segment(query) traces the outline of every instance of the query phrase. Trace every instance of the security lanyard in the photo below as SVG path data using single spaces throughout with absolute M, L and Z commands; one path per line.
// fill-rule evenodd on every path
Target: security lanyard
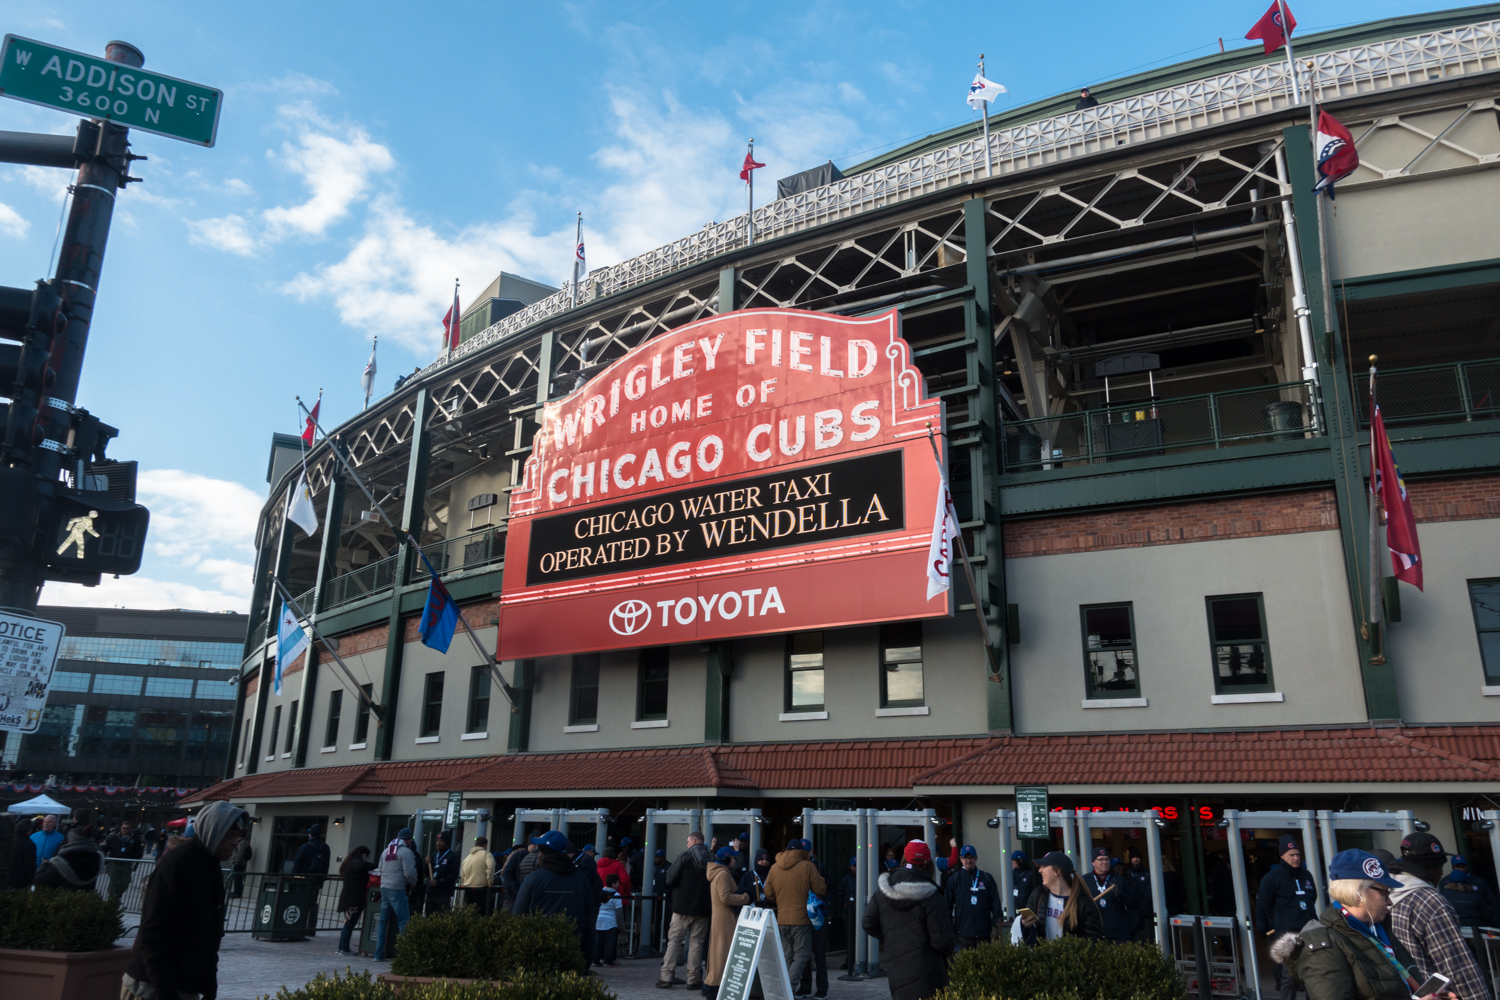
M 1347 922 L 1352 928 L 1368 937 L 1376 943 L 1382 953 L 1394 967 L 1403 982 L 1413 984 L 1413 978 L 1395 957 L 1393 948 L 1381 938 L 1374 928 L 1353 917 L 1342 904 L 1338 905 Z

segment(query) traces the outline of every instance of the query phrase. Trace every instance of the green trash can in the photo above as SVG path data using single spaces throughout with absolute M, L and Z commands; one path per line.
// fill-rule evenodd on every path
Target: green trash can
M 301 941 L 306 939 L 310 920 L 309 913 L 315 902 L 310 880 L 288 876 L 269 876 L 263 880 L 257 903 L 253 935 L 257 939 L 276 941 Z
M 371 887 L 366 890 L 366 904 L 362 918 L 362 927 L 359 940 L 358 951 L 368 955 L 374 956 L 378 935 L 378 928 L 381 904 L 381 890 L 377 887 Z
M 1303 418 L 1303 405 L 1298 401 L 1277 401 L 1264 406 L 1263 413 L 1270 440 L 1281 441 L 1301 439 L 1304 435 Z

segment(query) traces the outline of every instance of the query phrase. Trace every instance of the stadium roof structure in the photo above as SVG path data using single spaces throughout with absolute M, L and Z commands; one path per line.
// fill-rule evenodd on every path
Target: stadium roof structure
M 1072 111 L 1080 88 L 1088 87 L 1092 96 L 1102 103 L 1135 97 L 1172 86 L 1256 66 L 1286 62 L 1284 49 L 1266 55 L 1259 41 L 1252 45 L 1160 67 L 1097 84 L 1081 80 L 1077 88 L 989 116 L 991 131 L 1033 123 Z M 1409 36 L 1500 16 L 1500 2 L 1377 20 L 1305 35 L 1294 34 L 1293 46 L 1298 59 L 1366 43 Z M 980 136 L 983 123 L 976 117 L 974 121 L 929 135 L 843 169 L 846 177 L 872 170 L 933 150 Z

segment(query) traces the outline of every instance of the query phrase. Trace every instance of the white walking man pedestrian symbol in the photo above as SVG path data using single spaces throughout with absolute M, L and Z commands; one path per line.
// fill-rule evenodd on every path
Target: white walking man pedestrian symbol
M 62 544 L 57 548 L 57 554 L 64 554 L 69 547 L 76 545 L 76 553 L 75 558 L 81 559 L 85 558 L 85 534 L 91 535 L 96 538 L 100 537 L 93 527 L 93 520 L 98 517 L 98 511 L 90 511 L 87 516 L 79 516 L 71 519 L 65 526 L 69 533 Z

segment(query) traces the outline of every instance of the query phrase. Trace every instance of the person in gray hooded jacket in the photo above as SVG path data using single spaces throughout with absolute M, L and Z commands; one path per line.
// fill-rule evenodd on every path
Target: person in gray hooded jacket
M 219 863 L 228 860 L 246 831 L 248 813 L 226 801 L 215 801 L 204 807 L 195 819 L 194 834 L 176 849 L 163 853 L 147 883 L 137 937 L 122 985 L 121 1000 L 215 1000 L 217 993 L 217 960 L 225 922 L 225 889 Z

